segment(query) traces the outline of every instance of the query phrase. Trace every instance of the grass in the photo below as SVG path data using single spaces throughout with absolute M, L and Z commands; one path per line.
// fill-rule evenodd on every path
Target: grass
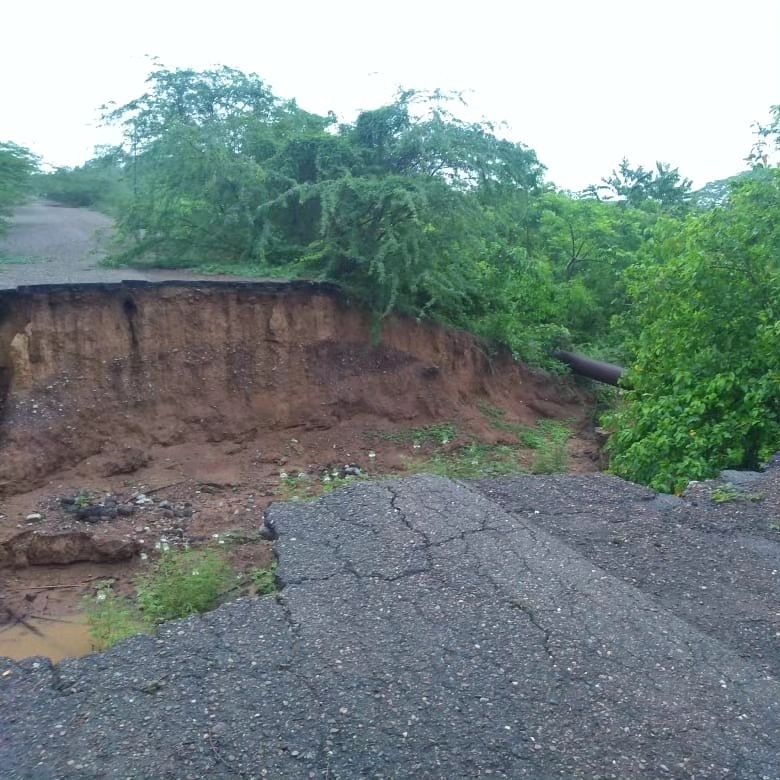
M 167 552 L 161 556 L 154 571 L 139 580 L 137 602 L 146 619 L 154 624 L 207 611 L 213 608 L 232 582 L 234 574 L 224 555 L 214 550 L 190 550 Z
M 149 573 L 139 578 L 135 599 L 114 594 L 109 583 L 100 584 L 94 599 L 87 599 L 86 610 L 91 635 L 96 649 L 104 650 L 133 635 L 152 632 L 155 626 L 165 621 L 205 612 L 217 606 L 229 593 L 245 591 L 248 584 L 257 596 L 276 592 L 275 564 L 268 568 L 254 569 L 247 579 L 242 579 L 243 588 L 235 588 L 236 575 L 222 552 L 214 549 L 186 550 L 165 552 Z
M 742 500 L 745 501 L 758 502 L 764 500 L 764 495 L 760 493 L 752 493 L 743 491 L 728 483 L 724 485 L 716 488 L 712 492 L 711 497 L 712 501 L 718 504 L 728 503 Z
M 458 434 L 456 426 L 450 423 L 443 423 L 434 425 L 416 428 L 411 428 L 393 432 L 374 432 L 372 437 L 398 444 L 406 444 L 419 447 L 424 445 L 437 446 L 444 446 L 457 438 Z
M 257 595 L 267 595 L 272 594 L 278 591 L 278 584 L 276 578 L 276 572 L 277 564 L 274 562 L 270 567 L 264 568 L 257 568 L 250 572 L 250 580 L 254 590 Z
M 136 634 L 151 632 L 151 627 L 138 608 L 131 600 L 118 596 L 113 592 L 109 583 L 103 583 L 98 587 L 96 597 L 87 601 L 86 610 L 90 633 L 94 645 L 97 650 L 109 649 L 119 642 Z
M 532 470 L 535 474 L 561 473 L 566 471 L 568 463 L 568 441 L 571 435 L 569 428 L 563 423 L 552 420 L 540 420 L 535 427 L 509 422 L 505 419 L 505 411 L 494 406 L 484 405 L 479 409 L 494 428 L 514 435 L 520 445 L 535 452 Z
M 518 459 L 520 448 L 516 446 L 499 445 L 493 446 L 474 442 L 449 453 L 438 453 L 425 460 L 410 464 L 409 471 L 433 474 L 454 479 L 472 479 L 507 475 L 524 471 Z

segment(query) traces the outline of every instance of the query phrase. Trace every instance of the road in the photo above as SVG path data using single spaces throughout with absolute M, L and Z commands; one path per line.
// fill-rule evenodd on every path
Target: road
M 517 477 L 464 485 L 433 477 L 357 484 L 312 503 L 271 506 L 282 589 L 277 596 L 235 601 L 205 616 L 167 624 L 156 637 L 135 637 L 110 652 L 52 666 L 42 660 L 0 663 L 0 762 L 5 778 L 478 778 L 715 778 L 775 780 L 780 777 L 780 647 L 780 546 L 774 524 L 780 514 L 780 468 L 776 467 L 750 486 L 764 498 L 715 505 L 706 491 L 678 501 L 606 476 Z
M 86 209 L 64 207 L 40 200 L 15 209 L 8 234 L 0 240 L 0 290 L 24 285 L 97 282 L 119 282 L 123 280 L 143 280 L 150 281 L 207 279 L 213 282 L 234 277 L 203 275 L 175 269 L 142 271 L 128 268 L 103 268 L 99 263 L 106 255 L 114 226 L 113 220 L 105 215 Z

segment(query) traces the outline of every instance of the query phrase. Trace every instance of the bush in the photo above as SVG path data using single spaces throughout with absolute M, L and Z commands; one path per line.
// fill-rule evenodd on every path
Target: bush
M 116 595 L 111 588 L 110 584 L 106 583 L 99 586 L 95 598 L 87 601 L 86 606 L 87 617 L 91 636 L 96 650 L 105 650 L 109 649 L 121 641 L 137 634 L 150 631 L 150 626 L 133 603 L 128 599 Z
M 780 255 L 780 171 L 774 171 L 759 179 L 746 180 L 735 189 L 728 205 L 688 219 L 682 230 L 677 226 L 657 231 L 651 255 L 629 275 L 630 314 L 625 320 L 635 358 L 628 379 L 632 385 L 618 411 L 605 419 L 613 434 L 609 445 L 614 473 L 662 491 L 681 491 L 691 479 L 708 479 L 724 468 L 757 468 L 780 447 L 780 269 L 777 259 Z
M 207 611 L 215 606 L 228 588 L 233 578 L 232 570 L 224 556 L 213 550 L 187 550 L 163 553 L 154 571 L 139 581 L 137 601 L 145 619 L 154 624 Z

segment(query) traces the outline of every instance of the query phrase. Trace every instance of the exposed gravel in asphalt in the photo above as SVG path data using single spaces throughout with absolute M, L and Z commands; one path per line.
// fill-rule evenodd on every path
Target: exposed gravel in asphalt
M 310 504 L 272 506 L 283 589 L 278 597 L 233 602 L 204 617 L 167 624 L 157 636 L 131 639 L 111 652 L 53 666 L 41 660 L 0 664 L 0 767 L 7 778 L 665 778 L 780 778 L 778 654 L 778 541 L 773 528 L 780 469 L 758 483 L 766 499 L 713 507 L 706 492 L 682 504 L 608 477 L 530 477 L 486 482 L 469 487 L 432 477 L 359 484 Z M 738 631 L 743 615 L 763 620 L 755 630 Z
M 100 266 L 100 261 L 106 256 L 113 233 L 114 223 L 110 217 L 87 209 L 63 207 L 52 203 L 38 201 L 18 208 L 14 211 L 8 233 L 0 239 L 0 289 L 39 284 L 99 282 L 119 282 L 123 280 L 143 280 L 150 281 L 207 279 L 213 281 L 236 278 L 214 275 L 204 275 L 176 269 L 143 271 L 129 268 L 108 268 Z

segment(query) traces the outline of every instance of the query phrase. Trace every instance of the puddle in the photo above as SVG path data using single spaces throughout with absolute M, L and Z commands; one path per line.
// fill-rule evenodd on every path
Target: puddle
M 95 651 L 85 616 L 76 614 L 63 619 L 47 619 L 33 618 L 25 619 L 24 624 L 18 623 L 0 629 L 0 656 L 6 656 L 16 661 L 33 656 L 44 656 L 57 663 L 65 658 L 83 656 Z

